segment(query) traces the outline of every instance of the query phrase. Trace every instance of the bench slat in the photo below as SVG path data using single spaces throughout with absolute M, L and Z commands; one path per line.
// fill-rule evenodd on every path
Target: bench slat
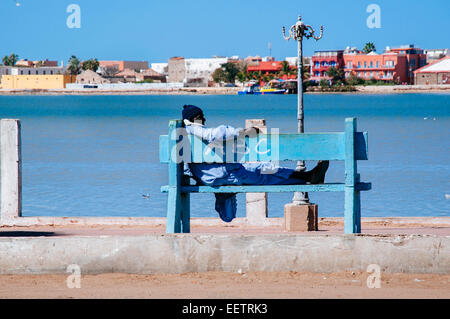
M 256 185 L 233 186 L 219 186 L 215 187 L 207 186 L 181 186 L 181 192 L 196 193 L 237 193 L 278 192 L 312 192 L 314 191 L 331 192 L 345 191 L 345 183 L 324 183 L 326 184 L 302 185 L 262 185 L 254 186 Z M 361 191 L 371 190 L 371 183 L 358 183 L 356 186 L 356 190 Z M 162 186 L 160 191 L 165 192 L 169 191 L 169 186 Z
M 223 147 L 227 142 L 218 145 L 218 148 L 213 148 L 208 146 L 195 136 L 189 136 L 188 141 L 190 140 L 191 151 L 190 158 L 192 163 L 197 163 L 206 162 L 210 163 L 239 162 L 262 161 L 316 160 L 345 160 L 345 133 L 313 133 L 268 135 L 262 134 L 257 137 L 247 138 L 246 144 L 257 146 L 257 150 L 253 146 L 246 155 L 229 156 L 234 153 L 229 151 L 229 146 L 225 148 L 229 155 L 223 153 Z M 368 136 L 367 132 L 355 132 L 355 156 L 357 160 L 368 160 Z M 169 159 L 168 139 L 168 135 L 161 135 L 159 138 L 160 163 L 168 163 Z M 275 142 L 279 147 L 271 147 Z M 197 154 L 200 150 L 203 154 Z

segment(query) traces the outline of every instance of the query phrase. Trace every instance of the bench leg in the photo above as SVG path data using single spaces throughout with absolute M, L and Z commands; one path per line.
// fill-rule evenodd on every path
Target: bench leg
M 348 234 L 355 233 L 361 233 L 361 224 L 360 220 L 361 214 L 360 195 L 360 191 L 355 191 L 354 187 L 345 187 L 345 201 L 344 224 L 344 233 Z
M 188 193 L 181 193 L 181 232 L 184 233 L 190 233 L 190 194 Z
M 166 233 L 181 233 L 181 194 L 177 188 L 178 187 L 170 187 L 168 191 L 168 205 L 167 214 L 166 229 Z

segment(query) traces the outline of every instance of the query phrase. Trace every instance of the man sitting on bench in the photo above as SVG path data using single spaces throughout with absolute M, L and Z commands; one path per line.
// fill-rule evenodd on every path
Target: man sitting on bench
M 185 174 L 193 178 L 198 184 L 210 186 L 237 185 L 294 185 L 310 183 L 315 184 L 323 183 L 325 178 L 325 174 L 329 166 L 329 161 L 319 161 L 316 167 L 309 171 L 301 172 L 289 168 L 277 167 L 272 162 L 242 163 L 215 163 L 211 164 L 201 163 L 193 163 L 185 164 Z M 258 128 L 241 129 L 237 129 L 227 125 L 221 125 L 215 128 L 205 128 L 204 125 L 206 120 L 202 111 L 199 107 L 192 105 L 184 105 L 182 113 L 183 121 L 187 133 L 197 136 L 207 143 L 226 140 L 253 133 L 258 132 Z M 230 194 L 224 193 L 215 193 L 216 199 L 216 203 L 215 207 L 222 220 L 229 222 L 235 217 L 236 211 L 236 200 L 234 192 Z

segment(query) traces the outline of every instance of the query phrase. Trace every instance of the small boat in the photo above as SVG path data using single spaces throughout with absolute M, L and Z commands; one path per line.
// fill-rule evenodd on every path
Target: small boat
M 282 81 L 281 81 L 277 79 L 271 79 L 273 80 L 269 81 L 266 85 L 261 88 L 257 94 L 265 95 L 266 94 L 287 94 L 288 92 L 288 90 L 282 87 L 281 88 Z
M 255 94 L 259 94 L 256 92 L 259 92 L 259 85 L 258 85 L 254 83 L 249 83 L 245 85 L 243 90 L 239 91 L 238 90 L 238 95 Z
M 287 92 L 287 90 L 285 89 L 269 87 L 262 87 L 259 91 L 254 93 L 255 94 L 259 94 L 263 95 L 268 94 L 286 94 Z

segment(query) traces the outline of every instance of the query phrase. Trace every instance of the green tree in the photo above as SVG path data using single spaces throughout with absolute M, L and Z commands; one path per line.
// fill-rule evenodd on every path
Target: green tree
M 93 58 L 83 62 L 81 65 L 82 69 L 85 70 L 90 70 L 96 72 L 99 67 L 99 62 L 98 60 Z
M 239 72 L 236 76 L 239 82 L 243 83 L 248 80 L 250 79 L 250 75 L 248 73 L 247 69 L 247 65 L 242 65 Z
M 352 72 L 347 80 L 346 79 L 347 84 L 351 86 L 360 85 L 364 84 L 365 81 L 359 77 L 353 72 Z
M 227 63 L 222 64 L 222 68 L 224 72 L 226 82 L 229 83 L 234 83 L 237 75 L 240 71 L 234 63 L 227 62 Z
M 213 81 L 217 83 L 224 82 L 225 80 L 224 70 L 221 68 L 217 68 L 212 74 Z
M 69 62 L 67 70 L 70 75 L 78 75 L 81 71 L 80 60 L 75 56 L 73 54 L 69 60 Z
M 375 46 L 373 42 L 370 42 L 366 43 L 363 49 L 363 52 L 367 54 L 373 51 L 377 51 L 376 50 Z
M 330 87 L 329 82 L 328 80 L 323 79 L 321 80 L 320 80 L 319 84 L 322 89 L 327 88 L 329 88 Z
M 330 76 L 332 80 L 332 83 L 342 82 L 343 81 L 345 77 L 344 72 L 341 68 L 330 67 L 327 72 L 328 76 Z
M 310 70 L 309 66 L 303 65 L 303 81 L 309 80 L 310 76 Z M 294 73 L 297 74 L 297 72 Z
M 3 65 L 8 66 L 10 62 L 9 63 L 9 58 L 8 56 L 4 56 L 2 60 Z
M 290 65 L 287 61 L 282 61 L 281 65 L 281 69 L 279 73 L 281 78 L 284 75 L 288 76 L 293 74 L 293 71 Z
M 4 59 L 3 57 L 2 61 L 5 66 L 14 66 L 18 60 L 19 56 L 17 54 L 13 53 L 9 56 L 4 56 Z
M 223 64 L 222 63 L 221 67 L 215 70 L 212 75 L 213 80 L 217 83 L 222 82 L 230 83 L 234 83 L 236 79 L 236 78 L 240 71 L 238 67 L 233 63 L 228 62 Z

